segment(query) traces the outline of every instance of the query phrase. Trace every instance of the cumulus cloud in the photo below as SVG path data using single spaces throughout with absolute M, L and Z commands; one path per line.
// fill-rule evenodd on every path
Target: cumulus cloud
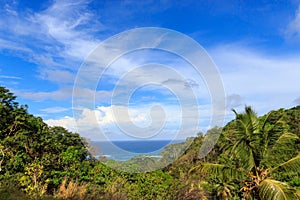
M 186 108 L 186 121 L 182 122 L 181 108 L 173 105 L 161 105 L 166 115 L 164 117 L 158 109 L 151 113 L 150 108 L 154 105 L 151 104 L 147 105 L 134 107 L 118 106 L 99 106 L 95 109 L 81 108 L 76 115 L 77 108 L 75 108 L 75 114 L 73 117 L 67 116 L 57 119 L 49 119 L 45 122 L 52 126 L 62 126 L 72 131 L 78 132 L 83 136 L 95 140 L 103 140 L 110 139 L 114 140 L 122 138 L 137 138 L 147 136 L 152 136 L 154 130 L 157 130 L 155 126 L 156 122 L 155 121 L 163 121 L 164 123 L 162 129 L 157 134 L 152 137 L 159 139 L 173 139 L 177 137 L 181 139 L 189 136 L 193 136 L 202 128 L 204 130 L 208 125 L 210 120 L 211 114 L 210 106 L 206 105 L 201 106 L 201 111 L 199 114 L 199 119 L 195 117 L 195 108 Z M 121 130 L 120 127 L 129 123 L 132 123 L 145 131 L 143 133 L 137 132 L 131 132 L 135 129 Z M 128 111 L 129 118 L 114 112 L 114 109 L 118 111 L 123 110 Z M 154 120 L 154 129 L 147 128 Z
M 44 120 L 46 124 L 47 123 L 50 126 L 61 126 L 69 130 L 70 131 L 74 132 L 78 132 L 74 118 L 67 116 L 64 117 L 60 119 L 52 119 Z
M 141 113 L 136 110 L 132 109 L 130 111 L 130 119 L 121 116 L 116 119 L 112 110 L 112 107 L 108 106 L 100 106 L 93 110 L 85 108 L 81 110 L 80 115 L 73 117 L 66 116 L 62 118 L 58 119 L 53 119 L 45 120 L 45 122 L 51 126 L 62 126 L 72 131 L 78 132 L 83 136 L 89 138 L 93 140 L 106 140 L 106 134 L 111 134 L 112 132 L 116 133 L 112 136 L 120 135 L 120 131 L 116 125 L 116 123 L 127 123 L 129 122 L 140 123 L 146 120 L 145 114 Z M 125 109 L 127 108 L 121 107 L 115 107 L 115 109 Z
M 39 75 L 40 79 L 62 84 L 70 84 L 74 80 L 75 72 L 79 66 L 78 61 L 82 60 L 93 50 L 100 40 L 96 37 L 96 33 L 107 28 L 95 19 L 94 15 L 88 8 L 88 3 L 84 1 L 71 1 L 63 0 L 53 2 L 48 8 L 38 13 L 26 12 L 16 14 L 12 6 L 6 5 L 1 13 L 0 27 L 6 34 L 1 35 L 0 44 L 0 50 L 8 50 L 28 55 L 26 59 L 39 65 Z M 227 98 L 229 108 L 236 107 L 245 102 L 261 111 L 287 106 L 299 93 L 299 65 L 300 61 L 299 56 L 289 57 L 271 56 L 237 45 L 221 45 L 214 48 L 208 49 L 220 69 L 226 91 L 230 94 Z M 194 98 L 192 94 L 185 91 L 186 87 L 191 86 L 196 95 L 196 99 L 203 104 L 211 100 L 205 83 L 199 73 L 185 63 L 171 56 L 162 56 L 146 53 L 144 55 L 138 54 L 125 56 L 114 62 L 106 72 L 104 81 L 112 85 L 117 84 L 120 89 L 117 95 L 129 93 L 130 86 L 142 86 L 146 84 L 157 84 L 175 90 L 175 95 L 180 96 L 184 99 Z M 74 131 L 77 124 L 83 128 L 84 134 L 91 133 L 97 134 L 99 126 L 103 126 L 106 133 L 113 133 L 117 127 L 111 128 L 116 121 L 109 106 L 100 106 L 95 109 L 91 108 L 82 108 L 80 115 L 76 119 L 70 116 L 59 119 L 51 119 L 46 121 L 51 125 L 60 125 Z M 35 92 L 16 91 L 15 93 L 21 97 L 37 101 L 49 100 L 60 101 L 71 101 L 73 88 L 64 86 L 55 91 Z M 112 90 L 108 91 L 101 87 L 99 91 L 94 92 L 96 87 L 80 88 L 73 94 L 76 100 L 83 102 L 83 106 L 95 96 L 98 106 L 102 103 L 109 104 L 112 96 Z M 141 127 L 149 125 L 151 120 L 145 107 L 130 110 L 131 121 Z M 286 36 L 292 38 L 300 38 L 300 6 L 294 19 L 289 25 L 286 32 Z M 172 66 L 183 78 L 174 75 L 170 77 L 170 71 L 161 67 L 155 67 L 135 69 L 139 66 L 152 62 L 148 57 L 155 58 L 156 63 Z M 91 61 L 100 60 L 104 62 L 115 55 L 119 55 L 120 49 L 113 51 L 106 51 L 106 54 L 102 54 L 105 49 L 98 49 L 96 56 L 91 57 Z M 100 76 L 98 66 L 86 70 L 86 75 L 83 80 L 83 85 L 94 79 L 96 84 Z M 169 107 L 164 106 L 171 117 L 166 120 L 176 125 L 179 116 L 169 104 Z M 56 107 L 42 109 L 49 113 L 62 112 L 65 108 Z M 207 119 L 210 115 L 209 109 L 201 110 L 201 117 L 209 123 Z M 154 47 L 160 44 L 163 38 L 159 37 L 150 45 Z M 128 119 L 120 115 L 119 123 L 129 123 Z M 124 44 L 118 43 L 116 47 L 122 47 L 127 41 L 123 40 Z M 148 91 L 155 92 L 154 87 L 147 87 Z M 196 120 L 191 116 L 186 115 L 189 120 Z M 156 114 L 156 120 L 161 120 L 160 115 Z M 173 43 L 173 47 L 178 47 L 178 43 Z M 187 129 L 192 135 L 194 130 L 189 130 L 187 125 Z M 115 107 L 121 110 L 128 107 Z M 200 110 L 197 106 L 190 109 Z M 198 57 L 196 53 L 190 56 Z M 121 78 L 127 78 L 122 81 L 118 81 Z M 299 103 L 299 97 L 294 102 Z M 148 96 L 156 96 L 152 94 Z
M 130 109 L 129 111 L 130 119 L 122 116 L 118 116 L 117 118 L 114 116 L 113 109 L 127 109 L 127 107 L 117 106 L 100 106 L 95 109 L 91 109 L 85 108 L 82 109 L 80 115 L 72 117 L 64 117 L 60 119 L 54 120 L 46 120 L 46 122 L 50 125 L 57 125 L 66 127 L 74 130 L 74 123 L 69 124 L 67 123 L 71 121 L 71 119 L 77 124 L 75 125 L 79 127 L 79 130 L 81 130 L 85 131 L 93 127 L 98 129 L 99 131 L 99 126 L 100 126 L 105 129 L 105 127 L 109 127 L 115 123 L 126 123 L 130 121 L 130 122 L 139 123 L 150 119 L 147 119 L 144 113 L 135 109 Z M 50 109 L 42 109 L 45 110 L 52 110 L 52 108 Z M 88 133 L 84 133 L 82 134 L 86 134 Z M 73 126 L 72 128 L 70 127 Z

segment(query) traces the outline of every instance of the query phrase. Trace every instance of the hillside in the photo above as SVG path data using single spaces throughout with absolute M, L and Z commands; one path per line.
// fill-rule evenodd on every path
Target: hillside
M 28 113 L 27 106 L 19 105 L 14 94 L 4 87 L 0 87 L 0 199 L 142 199 L 299 199 L 300 191 L 300 106 L 289 109 L 280 109 L 259 117 L 255 113 L 251 107 L 245 107 L 245 113 L 236 113 L 236 119 L 230 122 L 223 128 L 216 127 L 210 130 L 204 135 L 200 133 L 196 138 L 188 138 L 186 142 L 167 146 L 161 153 L 160 163 L 168 163 L 171 157 L 178 156 L 180 152 L 184 152 L 175 162 L 171 163 L 164 169 L 145 173 L 129 173 L 131 169 L 142 168 L 153 167 L 153 160 L 142 159 L 142 163 L 137 164 L 141 159 L 135 157 L 128 161 L 127 173 L 111 169 L 98 160 L 97 161 L 89 151 L 90 147 L 88 142 L 78 134 L 70 132 L 61 127 L 49 127 L 43 120 Z M 220 135 L 219 140 L 210 153 L 204 158 L 199 158 L 199 150 L 201 146 L 210 142 L 208 136 L 213 137 Z M 110 161 L 112 165 L 118 165 L 118 162 Z

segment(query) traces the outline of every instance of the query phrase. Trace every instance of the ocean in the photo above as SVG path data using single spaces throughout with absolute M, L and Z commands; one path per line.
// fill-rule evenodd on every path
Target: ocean
M 122 161 L 130 160 L 133 156 L 141 155 L 158 156 L 159 154 L 163 149 L 163 148 L 169 144 L 173 144 L 177 143 L 184 142 L 184 140 L 173 140 L 175 141 L 169 140 L 138 140 L 134 141 L 96 141 L 92 142 L 93 145 L 99 148 L 99 151 L 96 156 L 97 157 L 105 156 L 108 159 L 110 159 Z

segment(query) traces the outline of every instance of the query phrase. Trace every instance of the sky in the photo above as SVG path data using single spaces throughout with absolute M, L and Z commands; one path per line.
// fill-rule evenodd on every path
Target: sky
M 71 131 L 79 132 L 82 136 L 95 140 L 162 139 L 180 139 L 195 135 L 200 131 L 204 132 L 213 125 L 212 120 L 214 105 L 214 95 L 219 96 L 224 93 L 225 110 L 224 123 L 234 119 L 231 109 L 242 111 L 245 105 L 251 105 L 259 115 L 265 114 L 272 109 L 289 108 L 300 104 L 300 1 L 171 1 L 167 0 L 157 1 L 86 1 L 82 0 L 76 1 L 65 0 L 55 1 L 16 1 L 0 0 L 0 85 L 8 88 L 16 94 L 18 103 L 29 105 L 29 112 L 44 119 L 51 126 L 62 126 Z M 203 54 L 211 59 L 214 72 L 212 76 L 205 74 L 206 64 L 200 55 L 198 62 L 203 61 L 202 73 L 194 69 L 194 65 L 176 54 L 177 50 L 188 56 Z M 199 49 L 181 41 L 185 40 L 199 43 L 203 49 Z M 106 68 L 98 67 L 109 58 L 114 58 Z M 174 51 L 168 52 L 158 48 L 165 44 Z M 155 48 L 139 49 L 140 45 L 148 44 Z M 219 91 L 212 90 L 218 82 L 222 81 L 222 87 L 218 87 Z M 130 46 L 136 47 L 136 51 L 124 53 Z M 89 65 L 94 60 L 96 65 Z M 177 36 L 182 39 L 174 40 Z

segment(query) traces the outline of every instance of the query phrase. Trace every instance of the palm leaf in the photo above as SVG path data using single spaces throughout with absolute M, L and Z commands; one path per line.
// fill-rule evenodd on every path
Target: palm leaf
M 296 199 L 294 192 L 295 191 L 286 184 L 282 182 L 271 179 L 266 179 L 260 183 L 259 188 L 259 197 L 264 200 L 287 200 Z
M 221 164 L 218 164 L 206 163 L 202 165 L 198 167 L 198 168 L 202 174 L 205 174 L 211 177 L 216 178 L 220 180 L 229 180 L 238 179 L 242 177 L 242 172 L 237 169 Z
M 272 111 L 268 113 L 264 119 L 262 125 L 260 129 L 261 134 L 260 147 L 260 153 L 261 159 L 265 159 L 264 158 L 267 153 L 270 146 L 271 145 L 277 140 L 278 135 L 271 131 L 273 129 L 274 125 L 269 123 L 269 120 L 274 112 Z
M 285 162 L 274 168 L 269 171 L 272 172 L 279 169 L 283 169 L 285 171 L 291 171 L 298 172 L 299 174 L 300 164 L 300 153 L 299 155 Z
M 281 163 L 290 159 L 294 156 L 294 153 L 296 148 L 295 143 L 299 140 L 298 136 L 292 133 L 288 132 L 284 133 L 283 133 L 267 151 L 265 155 L 263 156 L 263 160 L 262 162 L 268 167 L 272 167 L 280 165 Z
M 279 146 L 289 144 L 291 142 L 299 139 L 299 137 L 295 134 L 288 132 L 284 133 L 278 138 L 279 139 L 275 142 L 274 146 Z
M 231 139 L 225 135 L 224 135 L 223 131 L 220 135 L 220 136 L 219 140 L 223 142 L 220 142 L 220 151 L 223 151 L 225 153 L 230 153 L 230 151 L 233 146 L 233 144 L 232 139 Z
M 239 163 L 240 161 L 240 166 L 244 168 L 245 170 L 250 171 L 251 169 L 256 167 L 256 166 L 253 153 L 251 146 L 250 147 L 248 143 L 247 145 L 247 141 L 243 140 L 240 140 L 233 146 L 232 151 L 232 155 L 239 159 Z
M 235 141 L 233 141 L 233 145 L 231 151 L 232 155 L 236 157 L 240 162 L 240 166 L 249 171 L 253 168 L 257 167 L 259 163 L 257 159 L 258 155 L 257 147 L 260 146 L 260 142 L 261 138 L 259 134 L 259 121 L 256 113 L 252 109 L 251 107 L 247 106 L 245 108 L 245 113 L 239 115 L 234 109 L 233 111 L 236 116 L 235 124 L 236 122 L 235 129 Z

